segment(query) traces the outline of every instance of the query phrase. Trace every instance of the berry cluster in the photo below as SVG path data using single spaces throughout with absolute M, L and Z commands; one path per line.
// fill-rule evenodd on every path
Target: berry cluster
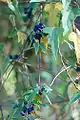
M 34 104 L 28 105 L 28 103 L 26 102 L 24 102 L 24 105 L 23 109 L 20 114 L 22 115 L 20 116 L 23 116 L 28 115 L 32 113 L 33 110 L 34 112 Z
M 41 88 L 41 91 L 40 89 L 38 94 L 41 95 L 42 95 L 42 94 L 45 89 L 46 88 Z
M 80 72 L 80 66 L 78 66 L 74 69 L 78 72 Z
M 28 6 L 25 6 L 24 9 L 24 21 L 28 20 L 26 19 L 31 19 L 32 15 L 32 11 L 33 9 Z
M 74 19 L 74 24 L 76 28 L 80 31 L 80 16 L 77 16 L 75 20 Z
M 8 55 L 9 59 L 14 60 L 18 59 L 20 55 L 18 54 L 10 55 L 12 54 Z
M 40 44 L 40 41 L 43 35 L 43 28 L 45 28 L 45 25 L 44 24 L 40 22 L 40 23 L 35 25 L 33 30 L 34 30 L 33 43 L 37 40 L 39 41 Z

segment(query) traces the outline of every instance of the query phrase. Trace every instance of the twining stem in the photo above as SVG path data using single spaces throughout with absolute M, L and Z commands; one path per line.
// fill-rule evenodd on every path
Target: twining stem
M 52 105 L 52 103 L 47 94 L 44 94 L 50 105 Z
M 72 66 L 71 65 L 63 69 L 58 73 L 57 74 L 53 79 L 50 85 L 51 88 L 52 86 L 59 75 L 68 69 L 70 69 Z
M 1 120 L 4 120 L 3 109 L 2 111 L 2 106 L 0 105 L 1 116 Z
M 40 73 L 41 61 L 41 53 L 39 53 L 38 58 L 38 82 L 39 88 L 41 83 L 40 78 Z
M 41 85 L 40 74 L 41 62 L 41 52 L 39 50 L 39 54 L 38 57 L 39 55 L 38 60 L 38 83 L 39 87 L 41 87 L 40 83 Z M 40 23 L 42 20 L 42 14 L 43 6 L 44 5 L 40 4 Z M 39 43 L 40 45 L 40 40 Z
M 65 69 L 66 69 L 66 66 L 63 59 L 63 56 L 60 49 L 60 45 L 59 44 L 61 43 L 58 43 L 58 48 L 61 59 L 62 64 Z M 77 90 L 79 90 L 75 82 L 72 78 L 70 74 L 69 75 L 69 70 L 67 69 L 66 71 L 69 78 L 74 85 Z

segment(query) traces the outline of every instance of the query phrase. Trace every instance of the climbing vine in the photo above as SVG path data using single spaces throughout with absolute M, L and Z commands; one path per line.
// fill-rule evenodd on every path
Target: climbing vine
M 75 101 L 79 101 L 80 95 L 80 87 L 79 83 L 80 75 L 80 41 L 79 43 L 80 35 L 80 3 L 77 2 L 79 1 L 73 0 L 62 0 L 58 1 L 54 0 L 52 1 L 40 0 L 22 1 L 14 0 L 12 1 L 8 0 L 6 1 L 9 11 L 10 9 L 11 14 L 9 16 L 9 21 L 11 25 L 11 27 L 8 31 L 8 39 L 15 41 L 17 50 L 11 51 L 6 55 L 4 55 L 4 50 L 5 46 L 2 44 L 0 44 L 0 54 L 2 58 L 3 56 L 4 62 L 3 69 L 1 72 L 1 76 L 0 93 L 5 86 L 5 90 L 10 88 L 8 87 L 7 89 L 7 84 L 15 84 L 17 83 L 15 79 L 19 79 L 18 80 L 22 77 L 23 81 L 22 80 L 23 88 L 24 89 L 18 88 L 20 89 L 19 94 L 17 94 L 13 104 L 11 105 L 11 109 L 6 118 L 6 120 L 35 120 L 39 119 L 43 120 L 44 118 L 38 114 L 42 113 L 41 112 L 41 109 L 47 107 L 45 106 L 49 105 L 53 108 L 53 101 L 52 97 L 56 90 L 54 90 L 54 84 L 57 83 L 59 77 L 60 80 L 66 79 L 67 88 L 64 91 L 68 91 L 67 97 L 65 96 L 65 92 L 61 95 L 62 101 L 67 101 L 70 107 L 71 106 L 76 103 L 75 102 Z M 53 68 L 51 68 L 56 70 L 55 68 L 59 67 L 59 70 L 55 73 L 46 70 L 50 70 L 49 66 L 47 66 L 47 62 L 44 62 L 48 60 L 52 60 Z M 67 59 L 66 48 L 62 49 L 65 43 L 68 49 L 68 57 Z M 42 73 L 45 73 L 46 76 L 45 79 L 46 80 L 42 79 Z M 2 120 L 4 120 L 4 116 L 3 113 L 2 108 L 1 106 Z M 34 57 L 33 61 L 30 62 L 32 56 Z M 10 75 L 17 76 L 13 78 L 13 81 L 11 76 Z M 26 75 L 26 84 L 24 82 L 24 79 Z M 64 86 L 63 90 L 65 87 L 62 81 L 62 86 Z M 50 80 L 48 83 L 47 80 L 49 78 Z M 20 4 L 22 4 L 22 7 L 20 7 Z M 62 87 L 58 88 L 56 89 L 61 89 Z M 7 93 L 10 95 L 10 91 Z M 6 82 L 9 80 L 9 83 Z M 15 88 L 15 85 L 12 86 Z M 33 64 L 34 62 L 35 60 L 35 64 Z M 34 80 L 35 78 L 35 82 L 33 82 Z M 27 88 L 26 85 L 27 84 L 28 84 Z M 47 58 L 45 57 L 50 56 Z M 22 2 L 24 3 L 19 3 Z M 48 58 L 51 57 L 53 58 Z M 12 72 L 15 71 L 14 73 Z M 59 87 L 59 82 L 58 85 Z

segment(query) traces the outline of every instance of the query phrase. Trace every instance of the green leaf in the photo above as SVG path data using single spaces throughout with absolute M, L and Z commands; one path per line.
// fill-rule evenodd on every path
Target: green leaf
M 12 3 L 13 2 L 9 2 L 8 5 L 8 6 L 15 14 L 15 8 Z
M 72 25 L 69 26 L 70 15 L 71 13 L 71 9 L 67 10 L 63 10 L 62 15 L 62 23 L 64 30 L 65 33 L 69 31 L 69 29 L 71 26 Z
M 9 19 L 13 26 L 16 26 L 15 15 L 11 15 L 10 14 Z
M 52 91 L 52 90 L 49 86 L 45 84 L 43 87 L 45 88 L 46 93 L 48 93 Z
M 69 31 L 70 31 L 71 28 L 72 30 L 72 25 L 74 20 L 76 16 L 80 15 L 80 8 L 75 7 L 71 6 L 70 7 L 71 0 L 62 0 L 63 6 L 64 6 L 64 10 L 62 12 L 62 23 L 64 30 L 65 33 Z
M 29 95 L 34 92 L 32 91 L 34 90 L 30 90 L 26 91 L 23 95 L 23 96 L 28 95 Z
M 34 99 L 36 95 L 36 91 L 35 91 L 31 94 L 30 95 L 27 99 L 28 101 L 32 101 Z
M 69 29 L 71 26 L 72 25 L 69 26 L 68 22 L 69 24 L 69 19 L 71 11 L 71 9 L 69 5 L 70 5 L 71 1 L 72 0 L 62 0 L 63 5 L 64 9 L 62 12 L 62 23 L 64 30 L 65 33 L 69 31 Z
M 13 28 L 14 29 L 10 29 L 8 33 L 8 37 L 11 38 L 17 35 L 17 31 Z
M 54 28 L 55 27 L 47 27 L 43 29 L 43 33 L 47 33 L 46 34 L 48 33 L 51 38 L 52 36 L 52 32 Z
M 48 33 L 50 37 L 50 43 L 51 45 L 54 58 L 56 60 L 57 55 L 58 51 L 58 42 L 59 38 L 63 32 L 63 28 L 59 28 L 51 27 L 53 28 L 49 27 L 47 27 L 43 29 L 44 34 L 45 33 Z
M 3 55 L 4 49 L 4 44 L 0 44 L 0 55 Z
M 62 1 L 64 8 L 64 9 L 68 10 L 68 8 L 71 2 L 71 0 L 62 0 Z
M 66 71 L 64 72 L 59 76 L 60 78 L 60 79 L 65 81 L 67 79 L 67 75 Z
M 36 41 L 33 45 L 35 50 L 36 55 L 37 54 L 39 49 L 39 43 L 37 42 L 36 44 Z
M 76 100 L 80 98 L 80 92 L 76 93 L 70 100 L 70 104 L 74 103 Z
M 46 47 L 44 43 L 40 43 L 39 45 L 42 51 L 43 49 L 44 53 L 46 51 Z

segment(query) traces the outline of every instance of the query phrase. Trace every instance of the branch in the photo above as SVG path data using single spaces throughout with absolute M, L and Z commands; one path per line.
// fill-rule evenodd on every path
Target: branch
M 63 69 L 55 76 L 50 85 L 51 88 L 54 83 L 57 77 L 62 73 L 68 69 L 69 69 L 73 66 L 69 65 L 71 66 L 65 67 L 67 68 Z
M 58 42 L 59 55 L 60 54 L 62 64 L 66 70 L 67 74 L 71 81 L 74 85 L 77 90 L 79 91 L 79 90 L 75 82 L 72 78 L 70 74 L 69 75 L 69 71 L 70 70 L 66 69 L 66 66 L 63 59 L 63 56 L 60 50 L 60 46 Z

